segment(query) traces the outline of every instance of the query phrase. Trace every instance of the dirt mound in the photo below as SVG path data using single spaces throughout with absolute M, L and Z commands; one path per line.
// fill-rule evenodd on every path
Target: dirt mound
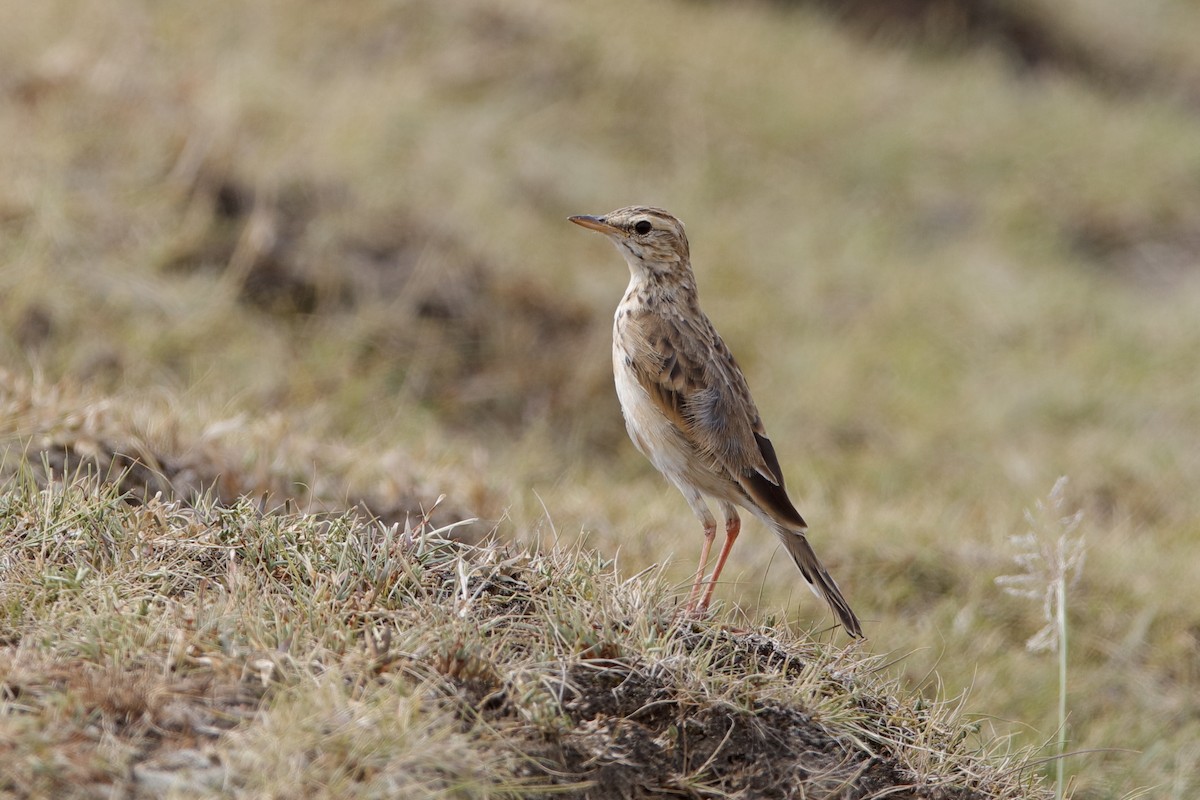
M 990 48 L 1003 55 L 1015 69 L 1025 72 L 1051 71 L 1064 74 L 1107 91 L 1138 91 L 1157 88 L 1183 92 L 1194 98 L 1194 92 L 1165 65 L 1154 64 L 1152 57 L 1109 52 L 1075 33 L 1036 4 L 1005 2 L 1001 0 L 775 0 L 776 6 L 813 7 L 830 16 L 846 28 L 873 41 L 919 47 L 931 51 L 951 54 L 978 48 Z
M 953 49 L 987 46 L 995 47 L 1021 68 L 1048 68 L 1089 75 L 1103 71 L 1103 67 L 1091 52 L 1041 16 L 1031 6 L 987 0 L 850 0 L 846 2 L 831 2 L 827 0 L 801 0 L 800 4 L 815 5 L 853 29 L 868 36 L 886 39 L 907 38 L 924 44 Z
M 0 505 L 0 530 L 12 617 L 0 631 L 0 698 L 11 702 L 25 732 L 0 743 L 0 757 L 16 767 L 0 778 L 0 791 L 59 797 L 178 792 L 205 797 L 217 786 L 276 796 L 307 796 L 333 785 L 338 796 L 458 796 L 465 781 L 482 796 L 523 797 L 551 794 L 594 800 L 661 797 L 916 798 L 971 800 L 1044 797 L 1010 761 L 986 759 L 950 706 L 898 697 L 878 676 L 880 662 L 859 650 L 727 629 L 712 621 L 681 622 L 674 616 L 670 587 L 649 578 L 622 578 L 611 564 L 581 551 L 538 552 L 449 540 L 421 519 L 403 527 L 379 525 L 359 517 L 260 511 L 251 504 L 122 503 L 112 489 L 77 480 L 42 490 L 15 481 Z
M 211 174 L 201 169 L 188 193 L 184 230 L 162 263 L 166 274 L 210 271 L 246 305 L 270 315 L 280 325 L 320 326 L 329 336 L 340 337 L 348 358 L 365 371 L 389 365 L 393 384 L 464 426 L 484 417 L 487 424 L 518 425 L 539 418 L 568 423 L 606 381 L 607 324 L 578 299 L 560 295 L 474 250 L 457 231 L 407 208 L 362 208 L 350 189 L 300 182 L 273 190 L 254 189 L 249 182 L 216 168 Z M 579 353 L 597 352 L 594 367 L 581 369 Z M 600 439 L 620 433 L 615 413 Z
M 82 476 L 115 487 L 127 503 L 141 506 L 155 497 L 192 504 L 203 497 L 227 506 L 249 497 L 264 511 L 284 506 L 326 513 L 353 510 L 386 523 L 423 520 L 437 528 L 474 516 L 455 498 L 440 500 L 435 492 L 421 486 L 419 465 L 408 463 L 392 464 L 396 486 L 386 493 L 346 494 L 339 458 L 361 460 L 331 444 L 307 440 L 277 427 L 271 420 L 228 419 L 196 432 L 175 420 L 157 419 L 154 408 L 125 409 L 105 398 L 88 395 L 87 390 L 67 383 L 50 386 L 0 369 L 0 414 L 13 428 L 0 424 L 0 479 L 22 469 L 41 486 Z M 298 481 L 296 464 L 312 463 L 317 457 L 329 460 L 328 473 Z M 468 540 L 481 539 L 491 527 L 482 522 L 455 528 L 455 535 Z M 142 430 L 147 426 L 159 428 L 152 436 Z M 391 454 L 393 463 L 402 454 Z
M 553 759 L 555 766 L 593 782 L 593 786 L 564 795 L 592 800 L 621 800 L 670 796 L 700 797 L 712 793 L 771 798 L 871 797 L 885 791 L 891 797 L 945 799 L 985 798 L 983 793 L 932 786 L 905 786 L 912 781 L 895 759 L 885 754 L 873 756 L 849 738 L 837 735 L 804 710 L 766 701 L 741 709 L 710 705 L 682 695 L 660 674 L 634 669 L 617 662 L 580 665 L 569 672 L 570 699 L 563 703 L 575 728 L 542 754 Z M 751 656 L 744 661 L 771 662 L 758 656 L 764 649 L 775 653 L 776 645 L 760 637 L 729 637 L 724 646 Z
M 1189 217 L 1179 220 L 1171 220 L 1165 214 L 1155 218 L 1144 215 L 1093 215 L 1079 220 L 1065 229 L 1066 239 L 1080 256 L 1106 273 L 1137 286 L 1153 289 L 1173 289 L 1182 281 L 1192 278 L 1200 268 L 1200 227 Z
M 575 644 L 583 657 L 547 668 L 556 677 L 543 694 L 511 684 L 509 665 L 490 661 L 478 644 L 458 638 L 429 661 L 469 710 L 464 723 L 480 717 L 498 728 L 534 721 L 543 731 L 520 748 L 539 763 L 562 796 L 587 800 L 628 800 L 663 797 L 866 798 L 882 796 L 932 800 L 985 800 L 996 795 L 969 774 L 968 760 L 936 778 L 921 777 L 905 764 L 906 749 L 953 752 L 963 743 L 960 735 L 935 721 L 933 712 L 901 707 L 894 699 L 865 692 L 852 676 L 835 673 L 816 663 L 815 654 L 793 650 L 764 634 L 693 625 L 662 627 L 661 633 L 681 646 L 679 658 L 660 662 L 634 650 L 627 639 L 602 633 Z M 497 635 L 512 622 L 537 614 L 545 583 L 517 560 L 486 557 L 506 567 L 475 579 L 467 587 Z M 862 727 L 829 724 L 814 710 L 764 697 L 755 699 L 753 687 L 774 682 L 810 687 L 819 696 L 846 698 Z M 450 581 L 441 581 L 444 603 L 455 603 Z M 731 696 L 721 697 L 710 688 L 719 685 L 733 687 Z M 698 691 L 697 681 L 711 690 Z

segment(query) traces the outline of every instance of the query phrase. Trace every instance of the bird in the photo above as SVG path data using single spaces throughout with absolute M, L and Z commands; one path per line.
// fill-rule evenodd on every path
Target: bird
M 614 315 L 612 358 L 616 391 L 631 442 L 682 495 L 703 526 L 704 537 L 699 562 L 684 609 L 689 614 L 706 614 L 718 579 L 741 529 L 739 506 L 761 519 L 778 537 L 814 593 L 826 602 L 846 631 L 855 639 L 864 636 L 859 620 L 807 540 L 807 524 L 790 500 L 775 449 L 768 437 L 740 366 L 700 306 L 684 224 L 663 209 L 632 205 L 601 216 L 579 215 L 568 217 L 569 221 L 607 236 L 627 262 L 632 277 Z M 703 578 L 718 527 L 705 498 L 714 499 L 725 517 L 725 539 L 709 579 Z

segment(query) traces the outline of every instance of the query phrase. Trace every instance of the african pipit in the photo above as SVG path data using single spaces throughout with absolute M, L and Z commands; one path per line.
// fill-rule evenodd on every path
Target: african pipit
M 777 534 L 814 592 L 826 601 L 850 635 L 862 637 L 861 624 L 806 539 L 807 525 L 787 495 L 781 470 L 740 367 L 700 307 L 683 224 L 662 209 L 629 206 L 602 216 L 571 216 L 571 222 L 607 235 L 628 262 L 632 278 L 614 317 L 613 360 L 616 389 L 630 437 L 638 450 L 682 493 L 705 529 L 700 559 L 685 610 L 706 611 L 719 577 L 741 528 L 736 504 L 757 515 Z M 717 525 L 703 497 L 715 498 L 724 514 L 726 538 L 706 586 L 704 574 Z

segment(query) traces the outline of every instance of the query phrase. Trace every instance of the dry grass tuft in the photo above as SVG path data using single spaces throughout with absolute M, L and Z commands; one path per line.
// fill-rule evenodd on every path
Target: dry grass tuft
M 785 796 L 996 798 L 1029 796 L 1020 775 L 990 766 L 949 708 L 900 701 L 873 675 L 878 660 L 816 643 L 786 642 L 768 631 L 746 632 L 673 620 L 669 592 L 659 577 L 620 578 L 609 564 L 578 550 L 543 553 L 455 542 L 423 519 L 406 528 L 346 516 L 264 513 L 252 503 L 126 502 L 113 486 L 85 479 L 39 487 L 27 473 L 7 484 L 0 507 L 2 687 L 7 792 L 85 797 L 100 791 L 148 791 L 165 786 L 184 797 L 213 792 L 281 796 L 526 796 L 544 792 L 588 798 L 758 793 L 785 786 Z

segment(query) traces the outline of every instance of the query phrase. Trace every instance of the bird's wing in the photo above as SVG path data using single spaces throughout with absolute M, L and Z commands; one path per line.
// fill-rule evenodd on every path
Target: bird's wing
M 650 398 L 680 431 L 699 456 L 737 482 L 749 499 L 788 525 L 802 528 L 806 525 L 788 497 L 778 459 L 763 426 L 740 367 L 709 321 L 702 317 L 696 319 L 647 314 L 629 320 L 633 350 L 631 357 L 633 373 Z

